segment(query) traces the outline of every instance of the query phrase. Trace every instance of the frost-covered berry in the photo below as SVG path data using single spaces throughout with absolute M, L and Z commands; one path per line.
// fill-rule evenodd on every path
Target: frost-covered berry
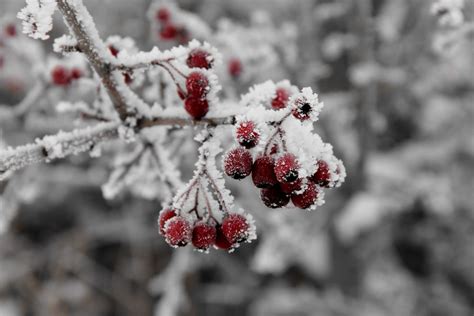
M 170 40 L 174 39 L 177 35 L 178 34 L 178 30 L 175 25 L 174 25 L 170 23 L 166 23 L 161 29 L 159 33 L 161 39 L 166 40 Z
M 270 156 L 261 156 L 255 160 L 252 169 L 252 179 L 255 186 L 259 188 L 268 188 L 273 186 L 277 184 L 278 182 L 275 175 L 274 168 L 274 159 Z
M 117 56 L 119 52 L 119 50 L 115 47 L 113 45 L 109 45 L 108 48 L 111 54 L 115 57 L 117 57 Z
M 253 161 L 251 153 L 247 150 L 241 147 L 237 147 L 228 151 L 224 157 L 224 171 L 228 176 L 238 180 L 246 177 L 251 174 L 252 169 L 252 165 Z
M 227 240 L 232 244 L 239 243 L 244 241 L 248 238 L 249 234 L 249 225 L 245 217 L 242 215 L 234 213 L 235 214 L 230 214 L 226 217 L 224 219 L 222 223 L 222 231 Z
M 17 32 L 15 24 L 11 23 L 9 24 L 7 24 L 4 28 L 4 32 L 7 37 L 15 37 L 17 33 Z
M 75 80 L 76 80 L 82 77 L 83 73 L 82 72 L 79 68 L 72 68 L 71 71 L 71 78 Z
M 314 182 L 310 181 L 308 181 L 307 186 L 304 191 L 300 194 L 296 194 L 291 196 L 291 199 L 294 205 L 299 208 L 304 209 L 308 208 L 315 204 L 318 198 L 320 192 L 318 187 Z
M 215 244 L 216 238 L 216 230 L 215 226 L 202 222 L 197 222 L 193 229 L 192 236 L 192 243 L 195 248 L 203 250 L 207 250 L 210 247 Z
M 51 72 L 51 77 L 53 84 L 63 86 L 68 85 L 71 81 L 71 74 L 69 70 L 63 66 L 57 65 L 59 66 L 55 66 Z
M 168 220 L 176 216 L 177 215 L 175 210 L 171 208 L 165 208 L 160 212 L 158 220 L 160 230 L 160 234 L 165 235 L 165 225 Z
M 276 110 L 284 108 L 288 105 L 287 104 L 289 97 L 289 92 L 284 88 L 277 88 L 276 93 L 276 95 L 272 100 L 271 104 L 272 108 Z
M 160 7 L 156 12 L 156 17 L 155 15 L 156 20 L 157 20 L 163 23 L 166 22 L 168 22 L 171 16 L 171 14 L 167 7 Z
M 279 186 L 274 186 L 274 187 L 263 189 L 261 190 L 260 195 L 263 202 L 267 207 L 272 208 L 280 208 L 287 205 L 288 204 L 290 200 L 290 196 L 282 191 Z
M 237 127 L 236 128 L 236 137 L 239 144 L 244 147 L 248 149 L 255 147 L 258 143 L 260 136 L 260 134 L 256 127 L 255 123 L 252 121 L 245 121 L 240 123 L 239 123 Z
M 294 117 L 302 121 L 304 121 L 310 119 L 310 114 L 312 110 L 312 107 L 310 103 L 302 100 L 296 100 L 295 105 L 292 110 L 292 113 Z
M 179 216 L 175 216 L 167 221 L 165 225 L 165 235 L 167 243 L 172 246 L 177 247 L 182 247 L 188 244 L 192 239 L 192 231 L 191 224 L 183 217 Z
M 285 192 L 283 193 L 291 194 L 302 189 L 303 181 L 301 178 L 296 179 L 298 180 L 292 182 L 282 183 L 279 184 L 281 191 Z
M 188 94 L 196 98 L 200 98 L 204 97 L 207 93 L 209 89 L 209 82 L 206 76 L 202 73 L 198 71 L 194 71 L 189 74 L 186 79 L 186 87 Z
M 299 167 L 299 164 L 294 154 L 288 153 L 284 154 L 284 155 L 277 159 L 274 169 L 277 180 L 282 183 L 292 182 L 297 180 L 299 175 L 298 171 Z
M 323 187 L 327 187 L 330 185 L 331 179 L 331 175 L 328 164 L 323 160 L 319 160 L 317 163 L 318 167 L 317 171 L 315 173 L 311 178 L 312 181 Z
M 209 69 L 211 68 L 213 63 L 213 59 L 211 55 L 206 51 L 202 49 L 198 48 L 194 49 L 190 52 L 186 61 L 188 67 L 193 68 L 202 68 Z
M 232 248 L 232 243 L 229 242 L 225 236 L 222 229 L 222 226 L 217 226 L 216 229 L 216 234 L 215 247 L 219 249 L 228 250 Z
M 207 100 L 203 99 L 197 98 L 191 96 L 186 98 L 185 103 L 185 109 L 188 113 L 190 115 L 195 119 L 200 119 L 206 115 L 209 109 L 209 105 Z
M 228 71 L 231 76 L 235 78 L 239 77 L 241 75 L 242 71 L 242 64 L 239 58 L 233 58 L 229 60 L 228 65 Z

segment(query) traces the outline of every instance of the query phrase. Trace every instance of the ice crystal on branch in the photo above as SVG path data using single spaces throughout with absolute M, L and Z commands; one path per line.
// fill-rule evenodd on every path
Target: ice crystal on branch
M 23 32 L 29 36 L 35 39 L 40 39 L 45 40 L 49 38 L 48 32 L 52 30 L 52 17 L 57 7 L 56 0 L 26 0 L 27 5 L 18 13 L 17 17 L 22 20 Z

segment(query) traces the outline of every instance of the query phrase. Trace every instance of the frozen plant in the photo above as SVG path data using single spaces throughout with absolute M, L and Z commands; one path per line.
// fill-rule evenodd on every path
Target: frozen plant
M 324 188 L 339 187 L 346 175 L 343 163 L 333 155 L 332 145 L 323 142 L 313 129 L 324 105 L 310 87 L 298 89 L 287 80 L 275 83 L 271 81 L 256 85 L 236 103 L 230 98 L 220 99 L 221 82 L 216 73 L 216 67 L 222 59 L 217 49 L 207 42 L 189 41 L 190 37 L 207 37 L 209 32 L 199 21 L 186 18 L 185 13 L 172 6 L 152 6 L 155 26 L 163 39 L 176 39 L 186 45 L 164 50 L 155 47 L 149 51 L 140 51 L 132 39 L 113 36 L 104 41 L 100 37 L 91 16 L 81 0 L 58 0 L 54 1 L 27 1 L 27 5 L 18 16 L 23 20 L 24 32 L 34 38 L 46 39 L 51 28 L 51 16 L 56 8 L 61 12 L 71 33 L 55 39 L 54 51 L 66 55 L 60 59 L 51 56 L 42 61 L 37 80 L 44 83 L 41 90 L 48 89 L 59 94 L 63 100 L 54 108 L 61 113 L 77 114 L 81 128 L 36 139 L 34 143 L 14 148 L 8 147 L 0 152 L 0 180 L 12 177 L 12 172 L 34 163 L 47 162 L 85 152 L 96 158 L 104 152 L 113 158 L 113 169 L 107 182 L 102 188 L 105 198 L 113 198 L 126 192 L 148 199 L 165 201 L 158 220 L 159 230 L 169 245 L 176 248 L 191 245 L 199 251 L 208 251 L 211 247 L 232 251 L 244 242 L 256 240 L 256 227 L 252 215 L 235 205 L 231 192 L 226 187 L 218 156 L 222 153 L 221 138 L 231 131 L 236 142 L 223 156 L 223 171 L 235 180 L 251 176 L 264 204 L 271 208 L 281 208 L 291 203 L 298 208 L 311 210 L 324 203 Z M 181 181 L 177 158 L 187 150 L 182 144 L 193 137 L 179 131 L 186 127 L 193 127 L 196 134 L 195 140 L 200 144 L 194 175 L 185 185 Z M 29 97 L 28 108 L 37 99 Z M 71 99 L 76 92 L 83 100 Z M 182 139 L 183 143 L 174 143 L 173 139 Z

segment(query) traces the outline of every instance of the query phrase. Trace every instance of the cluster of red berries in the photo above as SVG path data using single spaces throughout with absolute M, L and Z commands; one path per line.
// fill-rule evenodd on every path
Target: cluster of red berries
M 197 249 L 201 251 L 206 251 L 211 247 L 218 249 L 230 250 L 236 248 L 239 244 L 248 240 L 251 234 L 251 225 L 246 217 L 237 213 L 225 214 L 220 224 L 213 219 L 207 221 L 199 220 L 195 221 L 180 215 L 178 211 L 172 208 L 165 208 L 160 213 L 158 221 L 160 232 L 165 238 L 167 243 L 173 247 L 183 247 L 191 243 Z
M 230 149 L 225 155 L 223 160 L 224 170 L 227 175 L 235 179 L 243 179 L 251 174 L 253 183 L 257 188 L 261 189 L 260 194 L 261 199 L 266 206 L 272 208 L 280 208 L 286 206 L 291 201 L 294 206 L 303 209 L 311 208 L 319 204 L 323 196 L 322 188 L 331 188 L 338 185 L 338 181 L 344 177 L 340 175 L 342 166 L 338 160 L 331 155 L 321 155 L 325 158 L 315 158 L 313 172 L 311 173 L 303 171 L 297 156 L 287 150 L 285 135 L 285 131 L 282 127 L 283 120 L 296 119 L 304 121 L 310 118 L 313 105 L 301 95 L 291 99 L 291 90 L 283 87 L 278 87 L 268 105 L 275 110 L 279 110 L 289 107 L 290 99 L 292 104 L 288 112 L 280 122 L 273 122 L 274 134 L 267 141 L 262 152 L 257 153 L 255 161 L 250 150 L 259 144 L 262 134 L 261 130 L 253 120 L 242 120 L 237 123 L 235 131 L 235 138 L 240 146 Z M 281 138 L 278 143 L 277 137 Z
M 51 80 L 54 85 L 61 86 L 66 86 L 70 84 L 75 80 L 79 79 L 80 78 L 84 75 L 82 70 L 76 67 L 69 68 L 63 65 L 57 65 L 50 71 Z
M 159 36 L 162 40 L 175 40 L 180 43 L 184 43 L 189 42 L 190 38 L 188 30 L 183 26 L 178 24 L 172 20 L 172 14 L 170 9 L 166 6 L 162 6 L 157 9 L 155 15 L 155 19 L 158 24 L 159 28 L 158 32 Z

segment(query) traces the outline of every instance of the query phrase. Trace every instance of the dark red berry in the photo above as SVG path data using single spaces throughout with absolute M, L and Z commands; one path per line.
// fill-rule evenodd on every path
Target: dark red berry
M 299 177 L 296 181 L 284 183 L 280 183 L 280 188 L 284 193 L 291 194 L 302 189 L 303 180 L 300 178 Z
M 331 179 L 331 175 L 328 164 L 323 160 L 319 160 L 317 163 L 318 167 L 317 171 L 315 173 L 311 178 L 312 181 L 323 187 L 327 187 L 330 185 Z
M 291 199 L 294 205 L 299 208 L 304 209 L 308 208 L 315 204 L 319 195 L 319 189 L 317 185 L 313 182 L 312 181 L 308 181 L 307 186 L 304 191 L 300 194 L 293 195 L 292 194 Z
M 124 80 L 127 85 L 130 85 L 133 81 L 133 80 L 130 74 L 125 72 L 124 71 L 123 76 Z
M 255 186 L 259 188 L 268 188 L 273 186 L 277 184 L 278 182 L 275 175 L 274 170 L 274 159 L 270 156 L 261 156 L 255 160 L 252 169 L 252 179 Z
M 222 230 L 222 226 L 217 226 L 216 229 L 216 237 L 215 246 L 220 249 L 228 250 L 232 248 L 232 243 L 229 242 L 225 236 Z
M 178 32 L 177 27 L 170 23 L 166 23 L 161 29 L 159 33 L 161 39 L 166 40 L 171 40 L 173 39 L 177 36 Z
M 160 231 L 160 232 L 163 236 L 165 233 L 165 223 L 170 219 L 176 216 L 177 215 L 175 211 L 176 210 L 174 210 L 170 208 L 165 208 L 160 212 L 158 220 Z
M 287 153 L 282 156 L 278 158 L 275 164 L 275 174 L 278 181 L 282 183 L 292 182 L 297 180 L 299 173 L 298 174 L 299 165 L 295 156 L 291 153 Z
M 52 82 L 56 85 L 62 85 L 60 86 L 68 85 L 71 81 L 72 78 L 69 70 L 62 66 L 58 65 L 59 66 L 55 66 L 51 72 Z
M 16 27 L 12 22 L 11 24 L 7 24 L 4 29 L 4 32 L 7 37 L 15 37 L 17 33 Z
M 289 98 L 289 94 L 286 88 L 277 88 L 276 93 L 276 95 L 271 102 L 272 108 L 276 110 L 284 108 L 288 105 L 287 104 Z
M 75 80 L 76 80 L 82 77 L 82 71 L 78 68 L 72 68 L 71 73 L 71 78 Z
M 155 16 L 156 20 L 157 20 L 163 23 L 166 22 L 168 22 L 171 16 L 171 14 L 168 8 L 162 7 L 158 9 Z
M 196 71 L 194 71 L 189 74 L 186 79 L 186 87 L 188 95 L 190 95 L 196 98 L 200 98 L 204 97 L 207 93 L 209 89 L 209 82 L 207 78 L 203 73 Z
M 243 148 L 239 147 L 230 150 L 226 154 L 224 158 L 224 171 L 228 176 L 238 180 L 246 177 L 251 174 L 253 160 L 250 152 Z
M 236 129 L 236 137 L 239 144 L 244 147 L 248 149 L 255 147 L 258 143 L 260 137 L 260 133 L 258 131 L 254 122 L 252 121 L 246 121 L 239 123 Z
M 262 200 L 265 205 L 270 208 L 280 208 L 287 205 L 288 204 L 290 200 L 290 196 L 282 191 L 279 186 L 275 186 L 270 188 L 262 189 L 260 193 L 261 197 Z
M 234 213 L 235 214 L 230 214 L 226 217 L 224 219 L 222 223 L 222 231 L 227 240 L 232 244 L 239 243 L 244 241 L 248 238 L 249 232 L 249 225 L 245 217 L 242 215 Z
M 167 221 L 165 225 L 165 235 L 167 243 L 175 247 L 182 247 L 188 244 L 192 239 L 192 231 L 191 224 L 183 217 L 179 216 L 175 216 Z
M 242 64 L 239 58 L 233 58 L 229 60 L 228 67 L 229 74 L 233 77 L 236 78 L 240 76 L 242 72 Z
M 200 119 L 206 115 L 209 109 L 209 105 L 207 100 L 198 98 L 191 97 L 187 97 L 185 101 L 185 109 L 188 113 L 190 115 L 195 119 Z
M 313 110 L 311 104 L 304 99 L 297 99 L 294 104 L 292 111 L 293 116 L 298 119 L 302 121 L 304 121 L 310 119 L 312 110 Z
M 117 56 L 119 52 L 119 50 L 115 47 L 113 45 L 109 45 L 109 50 L 114 57 L 118 57 Z
M 211 55 L 206 51 L 202 49 L 196 48 L 191 51 L 186 61 L 188 67 L 193 68 L 202 68 L 209 69 L 212 67 L 213 59 Z
M 192 238 L 192 242 L 193 246 L 199 249 L 203 250 L 207 250 L 211 246 L 215 244 L 216 240 L 216 227 L 207 223 L 199 222 L 193 227 Z

